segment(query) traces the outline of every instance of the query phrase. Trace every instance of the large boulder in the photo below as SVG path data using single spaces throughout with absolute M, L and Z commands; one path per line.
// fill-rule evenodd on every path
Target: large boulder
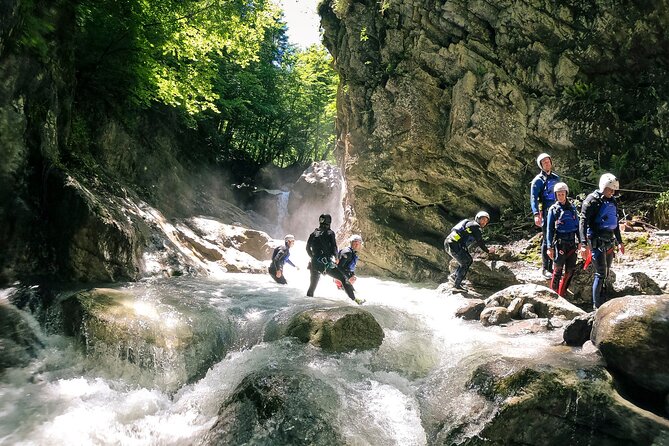
M 219 410 L 217 421 L 206 435 L 202 443 L 207 445 L 240 444 L 284 444 L 288 445 L 341 444 L 343 440 L 339 432 L 337 413 L 339 398 L 336 392 L 325 382 L 299 371 L 278 371 L 264 370 L 246 376 Z
M 632 296 L 614 299 L 605 303 L 596 311 L 591 337 L 592 341 L 600 350 L 609 368 L 622 374 L 632 382 L 645 389 L 662 394 L 669 394 L 669 294 L 660 296 Z
M 156 385 L 168 391 L 175 391 L 183 385 L 203 376 L 208 369 L 225 355 L 229 346 L 224 343 L 226 338 L 233 338 L 230 325 L 219 318 L 204 314 L 198 309 L 193 309 L 194 313 L 190 314 L 166 302 L 154 302 L 138 298 L 130 292 L 104 288 L 94 288 L 64 297 L 55 311 L 59 316 L 63 333 L 76 338 L 89 356 L 105 361 L 122 361 L 128 366 L 142 370 L 143 385 Z
M 304 343 L 308 342 L 326 351 L 335 352 L 346 352 L 354 350 L 365 350 L 377 348 L 382 344 L 384 333 L 380 325 L 370 313 L 362 309 L 351 307 L 338 307 L 335 308 L 308 310 L 297 315 L 291 320 L 286 330 L 286 335 L 295 337 Z
M 42 345 L 35 331 L 22 312 L 12 305 L 0 294 L 0 376 L 7 369 L 13 367 L 21 367 L 27 365 L 36 355 Z
M 532 304 L 535 313 L 539 317 L 543 318 L 562 317 L 567 319 L 571 319 L 577 316 L 586 313 L 584 311 L 569 302 L 550 289 L 544 286 L 532 284 L 525 284 L 511 286 L 492 295 L 486 300 L 486 305 L 492 305 L 493 302 L 497 302 L 498 306 L 509 307 L 513 302 L 516 306 L 519 302 L 515 299 L 520 299 L 522 303 L 521 307 L 526 304 Z
M 485 308 L 485 304 L 483 300 L 479 299 L 470 299 L 460 307 L 456 311 L 456 317 L 459 317 L 465 320 L 479 320 L 481 313 Z
M 669 421 L 635 406 L 620 397 L 614 388 L 612 378 L 602 366 L 586 362 L 574 368 L 544 364 L 525 359 L 500 358 L 481 365 L 472 374 L 467 386 L 485 398 L 494 408 L 473 413 L 470 419 L 459 425 L 450 426 L 436 433 L 434 444 L 483 445 L 514 445 L 559 446 L 567 444 L 574 445 L 635 445 L 666 444 L 669 439 Z

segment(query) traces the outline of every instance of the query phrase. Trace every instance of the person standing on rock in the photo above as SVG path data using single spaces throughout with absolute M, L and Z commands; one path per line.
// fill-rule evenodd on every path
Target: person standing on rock
M 560 177 L 553 170 L 552 160 L 549 154 L 543 153 L 538 156 L 536 161 L 540 171 L 531 182 L 530 193 L 530 203 L 535 225 L 542 228 L 542 242 L 541 246 L 542 266 L 542 273 L 545 278 L 552 278 L 552 260 L 547 256 L 546 239 L 546 217 L 548 210 L 556 201 L 554 190 L 555 185 L 560 181 Z
M 554 190 L 557 201 L 548 209 L 547 216 L 545 243 L 548 257 L 553 261 L 553 273 L 550 287 L 557 292 L 560 296 L 565 297 L 568 286 L 576 266 L 577 259 L 581 246 L 581 240 L 579 230 L 579 217 L 577 209 L 568 199 L 569 188 L 565 182 L 560 182 L 555 185 Z
M 454 273 L 448 277 L 453 283 L 455 289 L 467 291 L 462 283 L 473 261 L 473 259 L 469 252 L 469 248 L 476 243 L 485 253 L 494 253 L 493 249 L 487 247 L 483 241 L 482 230 L 490 221 L 490 216 L 486 211 L 481 211 L 476 214 L 474 220 L 464 219 L 454 226 L 445 240 L 444 245 L 445 250 L 459 265 Z
M 287 234 L 284 238 L 285 244 L 274 249 L 272 256 L 271 263 L 268 269 L 268 271 L 272 278 L 278 283 L 283 284 L 288 284 L 283 273 L 283 267 L 285 263 L 287 263 L 296 268 L 298 268 L 290 260 L 290 248 L 295 244 L 295 237 L 291 234 Z
M 311 259 L 309 264 L 310 272 L 310 285 L 306 296 L 313 297 L 315 289 L 319 281 L 321 274 L 327 274 L 341 282 L 345 291 L 350 299 L 361 305 L 365 301 L 356 297 L 353 287 L 347 278 L 337 265 L 336 261 L 338 253 L 335 234 L 330 228 L 332 217 L 328 214 L 322 214 L 319 218 L 319 227 L 312 232 L 307 240 L 306 249 Z
M 362 237 L 356 234 L 349 237 L 350 246 L 339 251 L 338 258 L 339 258 L 338 265 L 339 268 L 348 279 L 351 284 L 354 284 L 356 280 L 355 271 L 358 258 L 357 254 L 363 243 Z M 341 281 L 335 279 L 335 283 L 340 290 L 344 287 Z
M 604 293 L 616 246 L 621 254 L 625 254 L 618 222 L 618 205 L 614 194 L 619 188 L 619 181 L 612 173 L 605 173 L 600 177 L 599 188 L 587 196 L 582 205 L 579 229 L 581 240 L 588 243 L 581 248 L 582 257 L 591 257 L 595 267 L 595 276 L 592 288 L 592 295 L 593 305 L 595 309 L 599 308 L 606 300 Z

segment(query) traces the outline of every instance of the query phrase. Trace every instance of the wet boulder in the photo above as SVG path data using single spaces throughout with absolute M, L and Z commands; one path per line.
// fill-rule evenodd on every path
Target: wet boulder
M 181 308 L 166 302 L 154 302 L 141 299 L 128 291 L 104 288 L 94 288 L 63 297 L 55 310 L 62 325 L 62 332 L 77 339 L 89 356 L 116 363 L 120 360 L 130 370 L 139 370 L 145 385 L 155 385 L 168 391 L 174 391 L 183 385 L 203 376 L 210 366 L 223 357 L 227 350 L 224 339 L 232 337 L 230 324 L 197 308 Z
M 219 410 L 217 421 L 206 435 L 202 443 L 207 445 L 242 444 L 284 444 L 288 445 L 343 444 L 343 440 L 336 425 L 339 398 L 336 392 L 326 383 L 303 372 L 286 370 L 282 371 L 263 370 L 246 376 Z
M 645 389 L 662 394 L 669 394 L 669 348 L 667 347 L 669 338 L 669 294 L 660 296 L 631 296 L 610 300 L 600 307 L 595 314 L 591 338 L 593 342 L 600 350 L 609 368 L 622 374 L 632 382 Z
M 479 320 L 481 313 L 485 308 L 485 304 L 483 300 L 479 299 L 470 299 L 462 306 L 456 310 L 456 317 L 459 317 L 465 320 Z
M 582 364 L 549 365 L 525 359 L 499 358 L 484 364 L 475 369 L 466 386 L 484 397 L 493 408 L 472 415 L 471 419 L 460 425 L 450 426 L 439 433 L 435 444 L 484 445 L 595 445 L 637 445 L 664 444 L 669 438 L 669 421 L 635 406 L 621 398 L 614 388 L 612 378 L 603 366 L 583 358 Z
M 511 316 L 508 311 L 507 308 L 503 307 L 496 306 L 494 307 L 488 307 L 483 310 L 480 315 L 480 320 L 482 325 L 485 326 L 498 325 L 505 324 L 511 321 Z
M 23 313 L 0 296 L 0 376 L 8 368 L 25 366 L 34 358 L 41 347 L 41 343 L 35 332 Z
M 511 286 L 492 295 L 485 301 L 488 307 L 490 302 L 496 301 L 500 306 L 509 307 L 513 301 L 515 306 L 518 306 L 517 299 L 522 301 L 521 311 L 525 304 L 532 304 L 534 311 L 538 317 L 545 318 L 560 317 L 571 319 L 579 315 L 584 314 L 584 311 L 569 302 L 550 289 L 544 286 L 532 284 L 526 284 Z
M 590 340 L 590 337 L 594 320 L 594 312 L 575 317 L 574 319 L 565 325 L 563 335 L 564 344 L 571 346 L 581 346 L 586 342 Z
M 468 271 L 467 278 L 474 286 L 489 289 L 497 289 L 508 286 L 518 284 L 519 282 L 515 275 L 506 262 L 498 261 L 487 261 L 475 260 Z M 449 265 L 451 271 L 454 271 L 458 263 L 452 260 Z
M 366 350 L 378 348 L 384 339 L 384 333 L 380 325 L 370 313 L 362 309 L 353 307 L 338 307 L 334 308 L 307 310 L 295 316 L 290 322 L 286 330 L 286 335 L 296 337 L 302 342 L 309 343 L 329 352 L 347 352 L 355 350 Z

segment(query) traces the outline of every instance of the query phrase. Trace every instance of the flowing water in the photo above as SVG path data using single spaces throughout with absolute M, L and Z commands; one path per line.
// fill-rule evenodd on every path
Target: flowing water
M 199 444 L 217 420 L 220 407 L 248 374 L 266 369 L 303 373 L 328 386 L 333 392 L 314 393 L 315 403 L 329 413 L 345 444 L 366 445 L 421 445 L 429 443 L 429 430 L 440 423 L 454 423 L 491 410 L 487 403 L 464 385 L 474 367 L 496 355 L 536 357 L 555 341 L 554 335 L 508 336 L 499 328 L 484 329 L 477 322 L 465 322 L 452 316 L 462 300 L 440 294 L 432 288 L 362 277 L 355 285 L 359 295 L 367 300 L 364 308 L 374 315 L 385 331 L 385 340 L 377 351 L 328 354 L 290 338 L 280 338 L 278 328 L 298 312 L 308 308 L 352 305 L 327 277 L 322 278 L 314 298 L 305 297 L 309 271 L 285 266 L 288 286 L 280 286 L 265 275 L 228 274 L 222 279 L 179 278 L 146 280 L 118 287 L 134 295 L 141 313 L 176 331 L 184 324 L 198 327 L 226 351 L 191 382 L 183 382 L 184 364 L 155 359 L 156 370 L 142 370 L 120 359 L 118 350 L 86 355 L 68 338 L 58 334 L 42 335 L 45 349 L 27 368 L 9 370 L 0 383 L 0 444 L 51 445 L 100 444 L 142 445 Z M 272 444 L 272 440 L 259 440 L 253 444 Z M 304 410 L 313 410 L 313 400 Z

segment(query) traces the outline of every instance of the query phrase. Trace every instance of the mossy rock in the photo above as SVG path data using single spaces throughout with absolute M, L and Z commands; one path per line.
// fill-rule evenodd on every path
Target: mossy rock
M 205 437 L 203 444 L 219 445 L 224 444 L 246 444 L 327 445 L 344 444 L 336 424 L 339 399 L 333 388 L 326 383 L 302 372 L 289 370 L 277 371 L 263 370 L 246 376 L 222 406 L 218 414 L 218 420 Z
M 374 317 L 367 311 L 351 307 L 339 307 L 326 309 L 309 310 L 295 316 L 289 324 L 286 330 L 286 336 L 293 336 L 306 343 L 308 342 L 326 351 L 333 352 L 348 352 L 354 350 L 367 350 L 377 348 L 382 344 L 384 333 L 381 327 Z
M 61 302 L 63 333 L 78 339 L 89 355 L 119 359 L 140 369 L 154 372 L 155 384 L 172 391 L 204 375 L 210 366 L 222 358 L 226 352 L 222 334 L 228 329 L 221 320 L 195 320 L 171 305 L 143 300 L 129 292 L 105 288 L 96 288 L 77 293 L 66 298 Z
M 462 436 L 467 430 L 460 426 L 452 427 L 443 437 L 443 444 L 480 445 L 597 445 L 637 445 L 666 444 L 669 439 L 669 421 L 635 406 L 625 400 L 614 390 L 612 378 L 602 365 L 586 365 L 582 367 L 568 367 L 534 363 L 523 359 L 499 358 L 478 367 L 473 373 L 467 385 L 498 407 L 490 420 L 471 420 L 483 423 L 483 427 L 476 435 Z

